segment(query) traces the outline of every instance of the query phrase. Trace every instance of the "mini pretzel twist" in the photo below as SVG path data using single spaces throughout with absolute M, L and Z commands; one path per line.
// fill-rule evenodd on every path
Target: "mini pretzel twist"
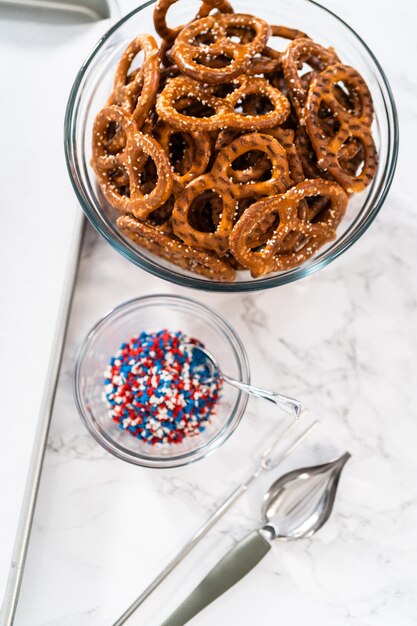
M 216 16 L 211 16 L 192 22 L 179 33 L 172 49 L 172 57 L 182 72 L 193 79 L 206 83 L 215 84 L 226 82 L 239 75 L 250 65 L 252 56 L 264 49 L 270 33 L 270 27 L 265 21 L 250 15 L 240 14 L 220 14 Z M 245 43 L 233 41 L 228 34 L 228 29 L 237 29 L 253 30 L 255 34 L 253 39 Z M 228 63 L 221 67 L 211 66 L 210 59 L 227 59 Z
M 144 219 L 153 211 L 165 203 L 172 191 L 173 180 L 172 171 L 168 160 L 163 150 L 156 140 L 139 132 L 135 122 L 124 110 L 112 104 L 101 110 L 96 117 L 93 128 L 93 144 L 92 165 L 103 193 L 111 205 L 122 212 L 131 212 L 139 219 Z M 148 158 L 152 159 L 156 167 L 157 181 L 153 190 L 148 193 L 143 193 L 141 186 L 141 175 Z M 125 138 L 123 149 L 113 154 L 109 152 L 107 138 L 113 125 L 118 125 Z M 120 188 L 120 181 L 124 183 Z
M 303 125 L 304 123 L 304 108 L 308 93 L 308 88 L 309 84 L 299 75 L 299 72 L 305 62 L 315 70 L 321 71 L 326 67 L 339 62 L 339 58 L 333 48 L 325 48 L 310 39 L 294 39 L 288 46 L 283 56 L 282 62 L 285 79 L 287 83 L 293 105 L 298 118 Z M 314 72 L 310 74 L 310 79 L 314 74 Z
M 164 150 L 167 156 L 170 160 L 173 171 L 174 184 L 180 192 L 184 186 L 192 180 L 205 172 L 209 163 L 211 152 L 211 143 L 209 135 L 205 133 L 189 132 L 185 132 L 179 131 L 160 118 L 155 128 L 155 136 Z M 181 163 L 172 163 L 172 157 L 171 146 L 170 142 L 173 136 L 180 135 L 184 143 L 184 153 Z
M 122 216 L 118 218 L 117 223 L 123 234 L 127 235 L 131 240 L 155 254 L 185 269 L 202 275 L 213 280 L 224 281 L 233 281 L 235 277 L 235 270 L 224 260 L 209 252 L 197 249 L 185 244 L 174 236 L 168 229 L 164 232 L 157 228 L 128 216 Z
M 267 134 L 255 133 L 250 133 L 237 138 L 218 154 L 211 170 L 211 174 L 215 179 L 219 176 L 229 179 L 232 193 L 237 199 L 256 195 L 261 196 L 274 194 L 289 188 L 289 170 L 286 152 L 277 139 Z M 233 162 L 244 154 L 255 150 L 265 154 L 271 166 L 271 176 L 266 180 L 247 179 L 249 172 L 240 170 L 233 169 Z
M 158 98 L 156 105 L 156 110 L 159 116 L 173 126 L 185 131 L 207 132 L 223 128 L 232 128 L 244 130 L 258 130 L 280 124 L 286 119 L 290 111 L 290 105 L 286 97 L 279 91 L 270 85 L 264 78 L 240 76 L 231 81 L 232 92 L 223 98 L 214 95 L 206 86 L 185 76 L 180 76 L 170 80 Z M 235 109 L 243 99 L 252 94 L 261 94 L 271 101 L 272 110 L 262 115 L 253 115 L 236 112 Z M 185 97 L 189 97 L 205 105 L 215 113 L 209 117 L 196 117 L 179 111 L 176 105 Z
M 362 191 L 374 178 L 377 166 L 377 154 L 370 127 L 373 117 L 373 107 L 371 95 L 364 80 L 357 71 L 348 66 L 339 64 L 329 67 L 314 78 L 310 87 L 306 108 L 306 129 L 318 159 L 318 164 L 321 169 L 330 173 L 332 177 L 350 193 Z M 343 169 L 341 161 L 346 158 L 346 153 L 352 150 L 351 142 L 354 150 L 358 153 L 357 142 L 362 146 L 364 159 L 362 171 L 357 175 Z M 323 131 L 320 121 L 319 112 L 323 104 L 331 110 L 338 123 L 339 127 L 335 135 L 331 138 Z M 335 87 L 342 82 L 349 93 L 353 92 L 355 98 L 360 104 L 359 110 L 355 112 L 345 108 L 335 93 Z
M 154 23 L 155 29 L 159 36 L 168 43 L 172 43 L 184 27 L 184 25 L 172 29 L 167 26 L 166 16 L 169 8 L 179 0 L 157 0 L 154 10 Z M 211 11 L 215 8 L 222 13 L 233 13 L 233 9 L 227 0 L 205 0 L 202 4 L 194 19 L 195 20 L 208 16 Z
M 229 246 L 229 236 L 232 230 L 237 203 L 231 191 L 229 179 L 219 175 L 215 177 L 211 174 L 206 174 L 195 179 L 189 183 L 181 195 L 177 198 L 172 215 L 172 225 L 175 234 L 187 244 L 216 252 L 219 256 L 223 256 L 227 253 Z M 194 201 L 208 191 L 214 192 L 220 197 L 222 204 L 220 211 L 220 218 L 213 232 L 206 232 L 190 225 L 190 214 Z
M 108 101 L 108 105 L 117 104 L 131 114 L 140 131 L 151 109 L 154 105 L 160 77 L 160 59 L 158 46 L 154 38 L 150 35 L 141 35 L 131 42 L 123 54 L 117 66 L 112 93 Z M 144 54 L 144 60 L 142 66 L 133 72 L 129 73 L 133 60 L 142 50 Z
M 251 133 L 236 138 L 218 154 L 211 170 L 211 174 L 216 180 L 218 176 L 229 178 L 232 195 L 238 200 L 248 199 L 250 205 L 263 196 L 276 194 L 287 190 L 290 186 L 290 179 L 288 163 L 286 152 L 282 145 L 272 135 L 257 133 Z M 253 231 L 251 242 L 255 247 L 264 243 L 265 232 L 272 226 L 273 221 L 269 215 L 265 220 L 261 220 Z M 233 168 L 233 163 L 244 156 L 248 156 L 254 151 L 264 153 L 264 159 L 259 159 L 253 164 L 243 170 Z M 265 178 L 269 169 L 270 171 L 269 177 Z M 238 202 L 238 211 L 242 204 Z M 234 222 L 238 217 L 235 212 Z
M 347 203 L 347 195 L 338 184 L 320 179 L 307 180 L 293 187 L 284 194 L 260 200 L 247 209 L 234 227 L 230 239 L 230 249 L 233 255 L 241 264 L 249 269 L 253 277 L 258 277 L 272 271 L 280 271 L 299 265 L 307 260 L 325 243 L 335 238 L 336 228 L 344 214 Z M 300 218 L 298 212 L 299 201 L 322 194 L 328 198 L 330 205 L 319 220 L 312 222 Z M 274 215 L 279 222 L 264 247 L 260 250 L 252 250 L 249 243 L 253 229 L 260 220 L 266 218 L 270 214 Z M 300 233 L 303 237 L 302 243 L 293 251 L 280 254 L 280 246 L 286 237 L 293 232 Z

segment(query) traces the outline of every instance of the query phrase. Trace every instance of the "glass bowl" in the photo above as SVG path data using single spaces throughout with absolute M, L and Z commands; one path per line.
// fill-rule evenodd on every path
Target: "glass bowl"
M 321 249 L 302 266 L 256 279 L 251 279 L 248 272 L 238 272 L 236 282 L 220 282 L 207 279 L 182 269 L 137 246 L 120 232 L 115 224 L 117 214 L 105 201 L 99 192 L 94 173 L 90 165 L 92 124 L 96 114 L 105 103 L 110 93 L 116 65 L 127 44 L 140 33 L 150 33 L 156 36 L 152 19 L 154 1 L 143 4 L 122 19 L 104 35 L 80 70 L 70 95 L 65 122 L 65 145 L 67 162 L 71 179 L 78 198 L 89 220 L 111 245 L 136 265 L 161 278 L 193 288 L 217 291 L 242 291 L 263 289 L 280 285 L 299 279 L 325 266 L 344 252 L 364 233 L 382 206 L 394 174 L 398 148 L 398 121 L 393 97 L 387 80 L 377 60 L 362 39 L 340 18 L 312 0 L 259 0 L 254 4 L 253 0 L 232 0 L 236 12 L 253 13 L 273 24 L 281 24 L 307 32 L 313 39 L 325 46 L 334 46 L 342 61 L 357 68 L 368 84 L 374 100 L 375 114 L 373 133 L 379 156 L 379 165 L 375 179 L 367 189 L 351 198 L 346 216 L 339 227 L 337 239 Z M 195 0 L 181 0 L 169 9 L 168 20 L 170 24 L 185 24 L 195 13 Z
M 120 428 L 111 418 L 104 397 L 104 373 L 111 357 L 116 353 L 123 342 L 143 331 L 157 331 L 165 328 L 174 331 L 182 330 L 185 334 L 201 340 L 210 351 L 216 356 L 223 371 L 240 381 L 248 383 L 250 379 L 248 360 L 243 345 L 236 333 L 227 322 L 211 309 L 188 298 L 168 295 L 154 295 L 135 299 L 122 304 L 110 312 L 93 327 L 81 346 L 76 361 L 74 383 L 75 401 L 82 420 L 96 441 L 108 451 L 120 459 L 142 466 L 161 468 L 181 466 L 205 457 L 225 441 L 239 424 L 247 405 L 248 396 L 229 385 L 222 385 L 220 398 L 216 406 L 216 411 L 205 430 L 197 436 L 186 439 L 181 443 L 164 446 L 150 446 Z

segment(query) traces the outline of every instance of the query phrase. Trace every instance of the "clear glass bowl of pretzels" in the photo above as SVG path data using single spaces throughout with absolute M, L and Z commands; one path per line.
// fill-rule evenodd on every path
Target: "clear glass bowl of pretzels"
M 385 75 L 369 48 L 345 22 L 311 0 L 230 0 L 171 0 L 159 0 L 138 7 L 108 31 L 80 70 L 70 96 L 65 121 L 65 147 L 70 176 L 81 205 L 93 226 L 126 258 L 154 275 L 188 287 L 222 291 L 241 291 L 268 288 L 296 280 L 323 267 L 348 249 L 366 230 L 382 206 L 394 174 L 398 148 L 398 124 L 394 101 Z

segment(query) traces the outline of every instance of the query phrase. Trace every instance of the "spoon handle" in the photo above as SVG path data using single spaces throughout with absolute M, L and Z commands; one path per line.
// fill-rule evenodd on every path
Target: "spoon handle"
M 241 541 L 231 550 L 220 561 L 182 603 L 161 626 L 182 626 L 212 602 L 244 577 L 267 553 L 272 546 L 258 531 L 254 531 Z
M 301 403 L 295 399 L 278 393 L 253 386 L 236 380 L 222 374 L 223 380 L 229 384 L 251 395 L 262 398 L 271 402 L 272 402 L 284 411 L 292 416 L 299 417 L 301 410 Z

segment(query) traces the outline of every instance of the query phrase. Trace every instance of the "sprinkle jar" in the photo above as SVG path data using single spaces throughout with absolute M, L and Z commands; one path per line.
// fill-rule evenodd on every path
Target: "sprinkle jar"
M 143 436 L 131 436 L 132 432 L 126 432 L 129 426 L 138 427 L 137 414 L 126 411 L 120 415 L 113 415 L 110 400 L 114 400 L 113 393 L 119 393 L 118 370 L 123 364 L 117 352 L 125 350 L 127 357 L 131 350 L 137 350 L 140 342 L 134 340 L 166 342 L 177 340 L 179 344 L 184 338 L 200 342 L 216 356 L 224 372 L 245 383 L 250 383 L 248 360 L 242 343 L 235 331 L 224 319 L 210 308 L 191 299 L 168 295 L 157 295 L 138 298 L 119 305 L 96 323 L 81 345 L 76 361 L 74 380 L 74 391 L 75 401 L 82 420 L 90 433 L 101 446 L 120 459 L 142 466 L 159 468 L 180 466 L 201 459 L 211 453 L 231 435 L 242 419 L 248 400 L 247 395 L 228 385 L 221 386 L 219 380 L 210 391 L 215 399 L 208 414 L 203 416 L 201 422 L 190 426 L 187 436 L 177 434 L 186 427 L 185 423 L 179 428 L 174 442 L 163 441 L 165 433 L 158 430 L 158 423 L 153 423 L 154 437 L 150 428 L 139 429 Z M 137 406 L 146 412 L 146 399 L 139 394 L 135 401 Z M 159 381 L 151 378 L 159 372 L 153 371 L 149 380 L 141 375 L 142 382 L 146 379 L 146 388 Z M 113 372 L 117 378 L 112 380 L 111 358 L 120 361 Z M 179 424 L 185 416 L 193 413 L 190 403 L 187 410 L 181 413 Z M 127 363 L 133 358 L 128 358 L 125 370 L 126 378 L 135 363 Z M 152 366 L 145 353 L 145 365 Z M 180 402 L 191 400 L 184 395 Z M 210 383 L 209 378 L 203 378 L 203 383 Z M 126 407 L 131 410 L 128 401 Z

